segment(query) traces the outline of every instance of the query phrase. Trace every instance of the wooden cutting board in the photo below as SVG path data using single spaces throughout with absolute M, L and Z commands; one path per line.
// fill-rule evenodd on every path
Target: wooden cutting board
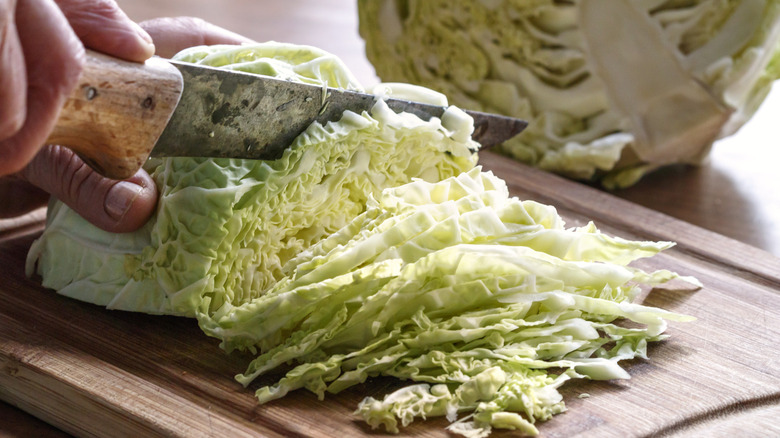
M 232 376 L 243 371 L 250 357 L 220 351 L 215 340 L 203 336 L 194 320 L 113 311 L 61 297 L 24 276 L 24 262 L 28 247 L 43 227 L 36 223 L 0 236 L 0 398 L 72 434 L 80 436 L 160 436 L 207 437 L 278 436 L 349 437 L 371 434 L 370 428 L 351 415 L 358 402 L 366 395 L 380 396 L 401 385 L 396 381 L 380 378 L 321 401 L 306 391 L 295 392 L 282 399 L 259 407 L 251 389 L 243 389 Z M 606 382 L 578 381 L 562 387 L 568 411 L 539 426 L 542 436 L 632 437 L 647 436 L 778 436 L 780 425 L 780 260 L 765 252 L 621 200 L 604 192 L 526 167 L 490 153 L 483 153 L 482 164 L 507 181 L 514 195 L 556 206 L 571 227 L 592 220 L 606 233 L 634 239 L 674 240 L 679 246 L 636 266 L 648 269 L 666 268 L 699 278 L 706 286 L 700 290 L 652 290 L 643 303 L 698 317 L 694 323 L 672 323 L 668 331 L 672 338 L 649 347 L 649 359 L 626 362 L 631 380 Z M 401 436 L 448 436 L 442 418 L 416 422 L 402 431 Z M 495 432 L 494 437 L 510 436 L 509 432 Z

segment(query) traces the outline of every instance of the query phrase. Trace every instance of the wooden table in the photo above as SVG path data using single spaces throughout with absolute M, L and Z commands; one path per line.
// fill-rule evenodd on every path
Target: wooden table
M 780 161 L 780 140 L 774 129 L 780 110 L 780 87 L 776 87 L 756 117 L 735 136 L 717 143 L 708 163 L 699 168 L 677 167 L 666 169 L 648 177 L 634 187 L 614 193 L 614 195 L 765 250 L 780 256 L 780 180 L 775 169 Z M 138 21 L 159 16 L 190 15 L 204 17 L 210 21 L 259 41 L 272 40 L 315 45 L 340 56 L 366 86 L 378 80 L 363 53 L 362 41 L 358 38 L 354 2 L 342 0 L 300 0 L 288 2 L 249 0 L 233 0 L 226 2 L 207 0 L 120 0 L 120 4 L 132 18 Z M 0 403 L 0 437 L 25 436 L 61 437 L 65 434 L 8 404 Z

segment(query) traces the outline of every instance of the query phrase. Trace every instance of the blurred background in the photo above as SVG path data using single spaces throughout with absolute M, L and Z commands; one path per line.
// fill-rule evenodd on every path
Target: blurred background
M 339 56 L 365 86 L 379 82 L 373 68 L 365 56 L 363 42 L 358 34 L 357 4 L 356 0 L 227 0 L 220 2 L 209 0 L 118 0 L 119 4 L 132 19 L 138 22 L 156 17 L 191 16 L 200 18 L 260 42 L 272 40 L 282 42 L 313 45 Z

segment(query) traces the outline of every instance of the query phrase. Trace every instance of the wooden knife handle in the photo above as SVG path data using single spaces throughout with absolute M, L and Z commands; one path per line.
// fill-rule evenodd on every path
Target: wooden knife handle
M 64 104 L 55 128 L 47 140 L 47 144 L 56 144 L 68 147 L 78 154 L 90 166 L 104 176 L 115 179 L 125 179 L 135 174 L 145 162 L 176 107 L 183 88 L 182 76 L 177 68 L 163 59 L 155 57 L 148 60 L 144 64 L 121 60 L 88 50 L 86 63 L 77 86 Z

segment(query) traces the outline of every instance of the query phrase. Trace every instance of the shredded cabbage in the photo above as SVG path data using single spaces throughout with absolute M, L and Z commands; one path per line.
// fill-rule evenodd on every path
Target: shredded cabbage
M 222 340 L 223 349 L 253 351 L 259 354 L 237 380 L 244 385 L 291 362 L 298 363 L 278 381 L 255 391 L 261 403 L 279 398 L 296 389 L 305 388 L 323 398 L 326 392 L 336 393 L 380 374 L 421 383 L 396 391 L 382 399 L 366 398 L 356 410 L 370 425 L 396 432 L 417 417 L 448 416 L 453 431 L 469 436 L 484 436 L 493 428 L 508 428 L 536 434 L 534 423 L 565 410 L 558 387 L 570 378 L 613 379 L 630 378 L 617 361 L 646 356 L 647 343 L 665 338 L 666 320 L 691 321 L 687 316 L 632 303 L 642 284 L 658 284 L 677 277 L 668 271 L 647 273 L 627 266 L 633 260 L 655 254 L 673 245 L 668 242 L 634 242 L 601 234 L 593 224 L 568 230 L 552 207 L 510 197 L 504 181 L 477 168 L 434 184 L 417 180 L 368 199 L 368 210 L 343 229 L 316 244 L 289 261 L 291 273 L 262 296 L 238 307 L 226 303 L 214 313 L 207 301 L 198 316 L 203 331 Z M 630 329 L 615 322 L 622 318 L 638 324 Z
M 736 132 L 753 114 L 768 93 L 772 82 L 780 76 L 780 2 L 773 0 L 658 0 L 634 1 L 618 0 L 538 1 L 517 0 L 359 0 L 360 33 L 366 43 L 366 53 L 382 80 L 414 83 L 440 91 L 457 106 L 499 113 L 530 120 L 529 128 L 500 148 L 504 153 L 529 164 L 575 178 L 598 179 L 608 188 L 632 185 L 646 173 L 669 163 L 701 163 L 715 140 Z
M 672 246 L 671 242 L 635 242 L 602 234 L 594 224 L 568 229 L 553 207 L 511 197 L 504 181 L 474 165 L 473 119 L 453 106 L 439 119 L 424 121 L 411 114 L 396 114 L 380 99 L 369 113 L 345 113 L 339 122 L 312 125 L 275 161 L 176 158 L 150 160 L 146 166 L 160 189 L 157 213 L 144 228 L 134 233 L 112 234 L 95 228 L 59 201 L 51 204 L 44 233 L 31 247 L 26 268 L 41 275 L 43 284 L 67 296 L 115 309 L 196 317 L 205 334 L 221 339 L 222 349 L 252 351 L 256 357 L 236 380 L 247 386 L 261 375 L 284 368 L 286 375 L 255 393 L 262 404 L 303 387 L 323 397 L 382 374 L 415 382 L 380 399 L 368 396 L 355 411 L 372 426 L 394 431 L 417 418 L 447 416 L 453 432 L 470 437 L 484 437 L 494 428 L 538 433 L 535 424 L 565 410 L 559 387 L 571 378 L 618 379 L 630 377 L 618 361 L 645 356 L 648 342 L 664 339 L 667 321 L 690 321 L 690 317 L 632 302 L 643 285 L 652 286 L 679 277 L 670 271 L 645 272 L 628 265 L 638 258 L 649 257 Z M 177 59 L 353 89 L 361 89 L 337 59 L 313 48 L 272 43 L 241 46 L 196 47 L 177 55 Z M 381 84 L 374 91 L 446 104 L 443 94 L 403 84 Z

